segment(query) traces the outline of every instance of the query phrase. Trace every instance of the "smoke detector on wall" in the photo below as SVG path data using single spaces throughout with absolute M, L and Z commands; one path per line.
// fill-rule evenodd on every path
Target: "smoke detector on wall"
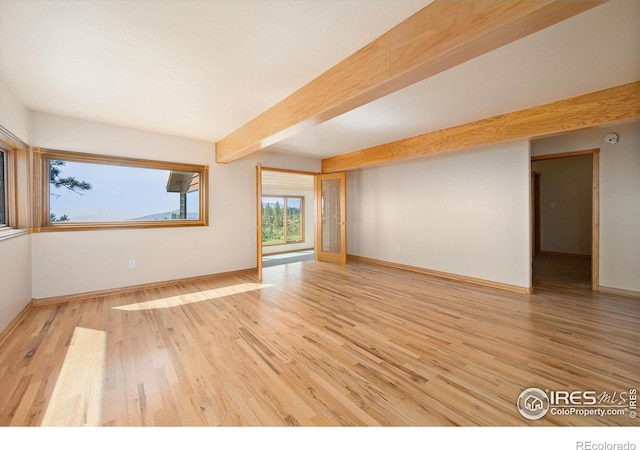
M 604 142 L 611 144 L 615 144 L 618 142 L 619 138 L 618 134 L 616 133 L 609 133 L 604 136 Z

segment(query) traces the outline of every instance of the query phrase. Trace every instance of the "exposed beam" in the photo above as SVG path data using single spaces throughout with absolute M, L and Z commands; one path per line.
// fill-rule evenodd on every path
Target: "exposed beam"
M 640 118 L 640 80 L 631 83 L 555 102 L 485 119 L 408 138 L 322 160 L 322 173 L 328 173 L 350 170 L 395 161 L 462 149 L 480 145 L 519 139 L 534 138 L 626 120 Z
M 331 119 L 351 110 L 552 25 L 606 2 L 606 0 L 583 1 L 579 0 L 524 0 L 466 1 L 436 0 L 415 14 L 324 73 L 294 93 L 216 143 L 216 162 L 228 163 L 283 140 L 307 128 Z

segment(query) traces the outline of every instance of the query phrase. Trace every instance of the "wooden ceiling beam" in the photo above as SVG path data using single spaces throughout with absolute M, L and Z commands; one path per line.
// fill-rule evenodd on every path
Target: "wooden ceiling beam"
M 606 0 L 583 1 L 579 0 L 526 0 L 464 1 L 436 0 L 409 18 L 324 73 L 294 93 L 216 143 L 216 163 L 228 163 L 283 140 L 305 129 L 331 119 L 358 107 L 552 25 L 606 2 Z
M 520 139 L 535 138 L 633 119 L 640 119 L 640 80 L 631 83 L 551 103 L 493 117 L 404 139 L 322 160 L 322 173 L 328 173 L 352 170 L 380 164 L 468 148 L 481 145 Z

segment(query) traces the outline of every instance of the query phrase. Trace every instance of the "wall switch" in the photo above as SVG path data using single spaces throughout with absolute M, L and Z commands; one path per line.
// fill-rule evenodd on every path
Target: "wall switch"
M 130 269 L 134 269 L 136 266 L 136 260 L 134 259 L 130 259 L 129 262 L 129 267 Z
M 401 253 L 401 248 L 400 246 L 396 246 L 396 253 Z

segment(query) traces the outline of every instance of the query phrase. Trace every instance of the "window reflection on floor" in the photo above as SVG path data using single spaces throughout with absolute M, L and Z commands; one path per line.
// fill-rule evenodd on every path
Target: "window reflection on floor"
M 42 422 L 41 426 L 100 426 L 102 419 L 102 406 L 107 337 L 105 331 L 76 327 L 73 335 Z

